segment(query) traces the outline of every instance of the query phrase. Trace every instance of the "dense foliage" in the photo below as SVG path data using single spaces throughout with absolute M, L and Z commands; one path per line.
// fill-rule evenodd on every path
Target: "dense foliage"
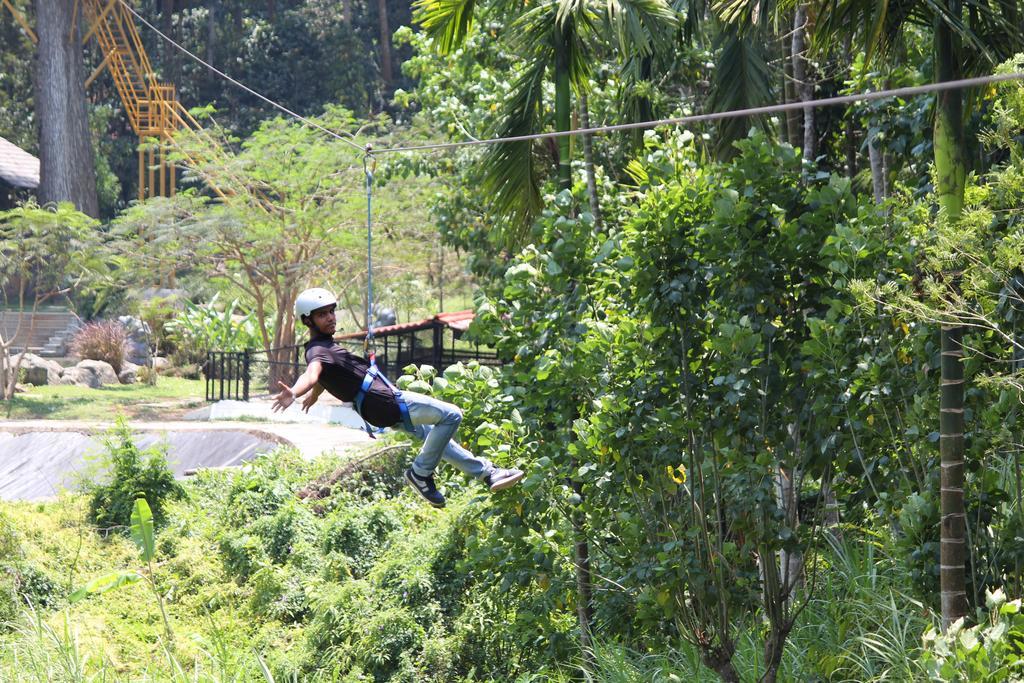
M 381 451 L 378 460 L 304 462 L 282 451 L 234 472 L 207 472 L 179 490 L 157 453 L 139 453 L 124 424 L 110 442 L 112 475 L 93 484 L 87 502 L 65 497 L 68 523 L 127 528 L 142 493 L 158 528 L 147 577 L 162 617 L 138 608 L 140 585 L 69 606 L 63 636 L 51 627 L 74 587 L 134 570 L 137 554 L 78 529 L 89 556 L 83 566 L 31 529 L 66 523 L 58 508 L 12 506 L 0 520 L 0 618 L 14 630 L 0 641 L 0 674 L 27 662 L 41 680 L 59 661 L 68 680 L 125 672 L 158 678 L 182 669 L 199 678 L 369 681 L 548 680 L 1003 680 L 1020 675 L 1024 494 L 1021 460 L 1024 267 L 1019 216 L 1024 194 L 1024 86 L 951 94 L 633 133 L 469 147 L 428 154 L 365 154 L 358 148 L 539 132 L 927 82 L 987 71 L 1020 46 L 1013 3 L 821 3 L 506 2 L 417 2 L 418 29 L 397 29 L 404 76 L 386 75 L 384 11 L 404 22 L 411 8 L 316 2 L 220 2 L 160 5 L 163 27 L 331 131 L 356 131 L 343 140 L 280 118 L 263 118 L 257 105 L 170 51 L 154 47 L 161 73 L 172 75 L 212 133 L 178 140 L 193 159 L 181 194 L 133 205 L 99 228 L 68 208 L 21 207 L 0 215 L 6 287 L 34 280 L 33 293 L 66 292 L 77 307 L 120 314 L 146 289 L 186 290 L 181 308 L 136 305 L 186 361 L 209 349 L 285 347 L 297 340 L 291 303 L 298 289 L 316 283 L 336 290 L 348 326 L 366 323 L 366 171 L 373 173 L 378 297 L 408 318 L 444 299 L 446 252 L 476 277 L 476 317 L 467 339 L 494 347 L 505 366 L 408 367 L 398 384 L 458 404 L 465 414 L 459 437 L 473 452 L 528 473 L 518 488 L 492 496 L 442 468 L 449 508 L 422 508 L 400 484 L 408 449 Z M 27 80 L 3 77 L 0 134 L 24 120 Z M 96 94 L 95 129 L 116 127 L 110 91 Z M 4 65 L 27 59 L 23 40 L 3 53 Z M 101 135 L 100 155 L 114 159 L 123 143 Z M 1019 73 L 1018 56 L 998 68 Z

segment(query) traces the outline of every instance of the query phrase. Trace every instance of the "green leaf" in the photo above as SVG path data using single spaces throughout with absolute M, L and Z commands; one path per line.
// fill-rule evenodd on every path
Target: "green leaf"
M 408 384 L 408 390 L 428 395 L 431 393 L 431 386 L 422 380 L 416 379 Z
M 438 52 L 443 55 L 448 54 L 462 45 L 471 30 L 475 3 L 474 0 L 417 0 L 413 6 L 415 15 L 414 19 L 436 43 Z
M 270 670 L 259 652 L 254 649 L 253 651 L 266 683 L 275 683 L 275 680 Z
M 144 498 L 138 498 L 135 502 L 131 518 L 131 536 L 142 552 L 143 560 L 147 562 L 151 562 L 155 554 L 155 544 L 152 513 L 148 504 Z
M 121 586 L 132 584 L 137 582 L 143 578 L 141 575 L 134 571 L 123 571 L 114 572 L 94 579 L 78 589 L 69 596 L 69 603 L 74 604 L 89 596 L 103 593 Z

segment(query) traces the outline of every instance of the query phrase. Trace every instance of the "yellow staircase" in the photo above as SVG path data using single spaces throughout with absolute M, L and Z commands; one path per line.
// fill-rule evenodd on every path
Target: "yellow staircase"
M 94 37 L 105 57 L 99 70 L 106 67 L 110 72 L 132 127 L 140 139 L 139 156 L 139 200 L 157 196 L 174 196 L 176 189 L 176 166 L 168 157 L 168 150 L 173 149 L 183 157 L 187 165 L 197 170 L 209 160 L 222 158 L 225 154 L 218 141 L 208 134 L 177 98 L 175 86 L 158 80 L 140 37 L 132 14 L 120 0 L 81 0 L 84 15 L 90 28 L 82 42 Z M 193 150 L 186 149 L 175 140 L 175 134 L 185 129 L 201 138 L 207 156 L 201 156 Z M 228 187 L 238 179 L 222 177 L 216 185 L 210 178 L 205 178 L 209 186 L 222 197 L 234 192 L 222 187 L 226 179 Z M 257 202 L 265 206 L 265 200 L 257 192 Z

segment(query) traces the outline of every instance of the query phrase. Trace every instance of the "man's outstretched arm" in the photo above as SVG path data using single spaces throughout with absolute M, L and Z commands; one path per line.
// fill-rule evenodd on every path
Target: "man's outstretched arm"
M 320 395 L 324 392 L 324 386 L 318 383 L 313 388 L 306 396 L 302 404 L 302 410 L 308 413 L 309 409 L 316 403 Z
M 277 382 L 282 390 L 272 397 L 274 401 L 272 407 L 273 412 L 281 411 L 289 407 L 296 398 L 304 395 L 317 384 L 322 370 L 322 362 L 314 360 L 310 362 L 305 371 L 297 380 L 293 387 L 289 387 L 282 382 Z

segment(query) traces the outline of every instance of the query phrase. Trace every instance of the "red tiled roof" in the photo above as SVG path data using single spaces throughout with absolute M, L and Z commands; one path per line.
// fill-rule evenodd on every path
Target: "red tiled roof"
M 405 332 L 412 332 L 432 328 L 437 323 L 441 323 L 456 331 L 465 331 L 475 316 L 473 309 L 454 312 L 437 314 L 433 317 L 406 323 L 374 328 L 374 336 L 382 336 Z M 335 335 L 335 339 L 363 339 L 366 335 L 366 330 Z
M 0 178 L 13 187 L 34 189 L 38 187 L 40 176 L 40 164 L 39 159 L 18 147 L 0 136 Z

